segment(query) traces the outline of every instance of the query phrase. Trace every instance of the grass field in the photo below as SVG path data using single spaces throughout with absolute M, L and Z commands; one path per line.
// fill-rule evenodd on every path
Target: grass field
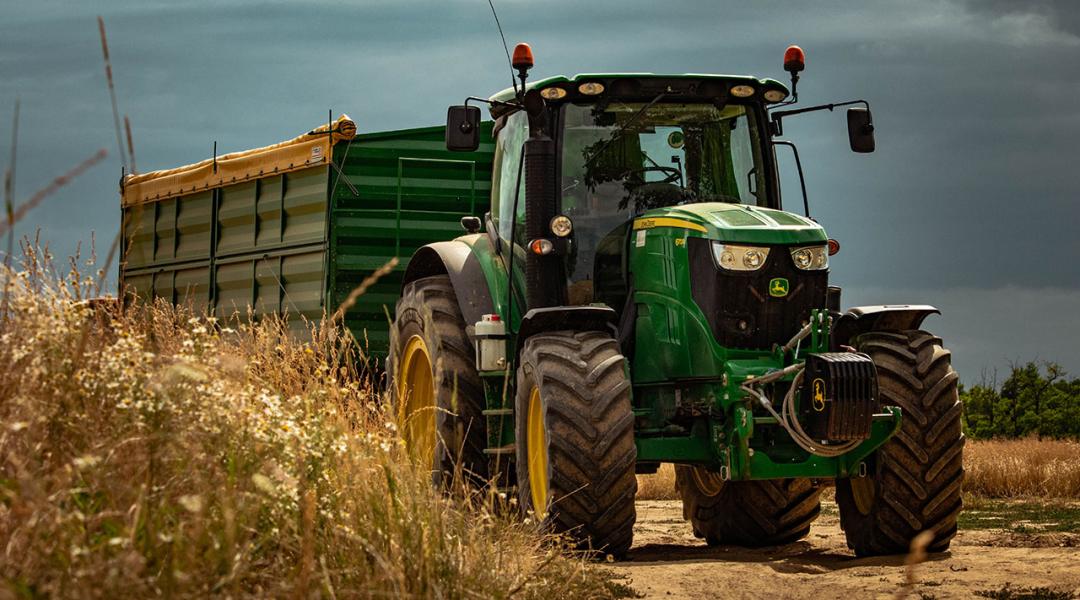
M 0 597 L 283 597 L 608 597 L 623 593 L 597 570 L 506 508 L 496 497 L 460 492 L 450 497 L 433 490 L 426 475 L 413 468 L 400 443 L 393 420 L 377 393 L 351 369 L 354 348 L 331 327 L 314 328 L 311 343 L 292 342 L 276 320 L 248 326 L 209 322 L 164 304 L 121 313 L 115 306 L 95 309 L 80 301 L 94 285 L 74 274 L 57 287 L 37 262 L 12 280 L 6 314 L 0 325 L 0 473 Z

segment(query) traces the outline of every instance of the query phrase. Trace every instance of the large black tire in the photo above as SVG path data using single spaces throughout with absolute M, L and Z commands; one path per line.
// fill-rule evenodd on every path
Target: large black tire
M 882 404 L 899 406 L 903 412 L 901 429 L 867 461 L 868 473 L 866 477 L 838 480 L 837 500 L 848 545 L 859 556 L 908 553 L 911 540 L 922 531 L 932 531 L 935 537 L 926 549 L 932 552 L 946 551 L 957 530 L 957 517 L 962 508 L 961 489 L 964 473 L 962 459 L 964 440 L 961 424 L 962 407 L 958 396 L 957 375 L 951 366 L 950 353 L 942 347 L 940 339 L 924 331 L 913 330 L 898 332 L 875 332 L 862 335 L 856 341 L 857 350 L 869 354 L 877 367 Z
M 690 521 L 696 537 L 704 538 L 709 545 L 730 544 L 751 547 L 782 545 L 799 540 L 807 535 L 813 522 L 820 513 L 820 488 L 807 479 L 766 480 L 762 481 L 723 481 L 720 476 L 701 467 L 676 465 L 676 486 L 682 500 L 684 519 Z
M 482 383 L 476 369 L 474 352 L 449 276 L 442 275 L 422 278 L 406 285 L 396 307 L 396 317 L 391 329 L 388 369 L 392 376 L 390 386 L 396 412 L 401 415 L 403 400 L 399 383 L 402 354 L 413 337 L 421 339 L 430 358 L 433 381 L 435 442 L 431 462 L 433 483 L 446 486 L 453 481 L 455 473 L 460 473 L 469 484 L 482 485 L 488 479 L 488 460 L 484 452 L 487 442 L 485 417 L 482 412 L 485 405 Z
M 625 370 L 625 360 L 615 340 L 606 333 L 562 331 L 535 335 L 524 344 L 517 375 L 516 408 L 516 467 L 520 504 L 556 532 L 566 532 L 578 541 L 579 548 L 622 557 L 631 546 L 636 515 L 634 502 L 637 486 L 635 473 L 636 453 L 630 383 Z M 548 507 L 537 506 L 533 499 L 533 481 L 530 472 L 548 487 Z M 534 428 L 542 425 L 543 435 L 530 435 L 530 401 L 535 399 Z M 529 442 L 538 453 L 530 466 Z

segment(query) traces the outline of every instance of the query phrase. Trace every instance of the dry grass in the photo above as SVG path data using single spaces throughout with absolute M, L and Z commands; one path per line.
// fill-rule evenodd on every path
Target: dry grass
M 993 498 L 1016 498 L 1020 497 L 1070 499 L 1080 498 L 1080 443 L 1072 441 L 1024 439 L 1010 440 L 970 441 L 966 444 L 964 461 L 967 472 L 964 484 L 965 492 L 978 496 Z
M 426 475 L 413 469 L 377 392 L 351 368 L 353 347 L 335 328 L 314 328 L 310 343 L 290 341 L 283 323 L 271 321 L 231 329 L 164 304 L 124 311 L 114 306 L 95 309 L 79 301 L 95 285 L 91 279 L 45 273 L 38 256 L 31 251 L 27 268 L 12 279 L 9 312 L 0 320 L 0 498 L 0 597 L 200 597 L 208 595 L 239 597 L 604 597 L 620 592 L 584 560 L 566 555 L 559 543 L 501 509 L 493 496 L 459 494 L 451 498 L 432 489 Z
M 638 485 L 637 500 L 678 500 L 679 496 L 675 486 L 675 474 L 674 465 L 670 463 L 663 463 L 655 474 L 637 475 Z
M 966 472 L 964 484 L 964 492 L 977 497 L 1001 498 L 1080 499 L 1080 443 L 1072 441 L 1025 439 L 1015 440 L 966 441 L 964 461 Z M 678 500 L 674 485 L 674 470 L 671 464 L 663 464 L 657 474 L 638 476 L 638 500 Z

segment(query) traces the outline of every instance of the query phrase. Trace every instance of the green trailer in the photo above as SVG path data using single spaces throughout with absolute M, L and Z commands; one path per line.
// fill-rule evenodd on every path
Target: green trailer
M 451 153 L 445 148 L 443 126 L 359 134 L 350 118 L 342 117 L 296 138 L 273 146 L 225 155 L 183 167 L 126 177 L 122 187 L 123 257 L 120 273 L 121 289 L 145 299 L 162 298 L 223 319 L 238 315 L 285 314 L 299 335 L 305 318 L 312 321 L 334 311 L 363 279 L 395 257 L 400 261 L 392 273 L 378 280 L 345 315 L 345 323 L 376 360 L 384 356 L 388 345 L 388 310 L 391 315 L 410 256 L 421 246 L 461 235 L 461 217 L 484 214 L 489 203 L 493 149 L 490 140 L 469 153 Z M 486 139 L 490 139 L 491 122 L 481 125 Z

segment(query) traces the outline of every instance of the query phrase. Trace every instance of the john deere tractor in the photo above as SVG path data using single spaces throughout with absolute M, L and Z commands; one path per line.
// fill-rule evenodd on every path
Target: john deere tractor
M 857 555 L 903 553 L 918 532 L 932 531 L 931 551 L 948 549 L 961 507 L 963 443 L 956 375 L 940 339 L 920 328 L 934 307 L 910 305 L 863 306 L 841 312 L 841 290 L 829 281 L 829 259 L 840 247 L 810 215 L 805 195 L 794 203 L 781 195 L 776 155 L 796 148 L 781 138 L 784 121 L 798 114 L 846 107 L 851 150 L 870 153 L 875 146 L 870 108 L 864 100 L 793 109 L 804 53 L 793 45 L 784 56 L 791 87 L 772 79 L 716 75 L 593 74 L 528 81 L 532 51 L 521 43 L 512 58 L 521 85 L 449 108 L 445 142 L 450 150 L 474 151 L 488 130 L 477 104 L 489 105 L 495 149 L 490 212 L 461 220 L 467 235 L 422 247 L 409 262 L 391 333 L 390 368 L 406 441 L 437 482 L 491 482 L 514 492 L 523 509 L 588 549 L 621 556 L 632 546 L 637 474 L 655 472 L 661 463 L 674 463 L 686 520 L 707 544 L 778 545 L 804 538 L 820 510 L 820 491 L 834 484 L 847 542 Z

